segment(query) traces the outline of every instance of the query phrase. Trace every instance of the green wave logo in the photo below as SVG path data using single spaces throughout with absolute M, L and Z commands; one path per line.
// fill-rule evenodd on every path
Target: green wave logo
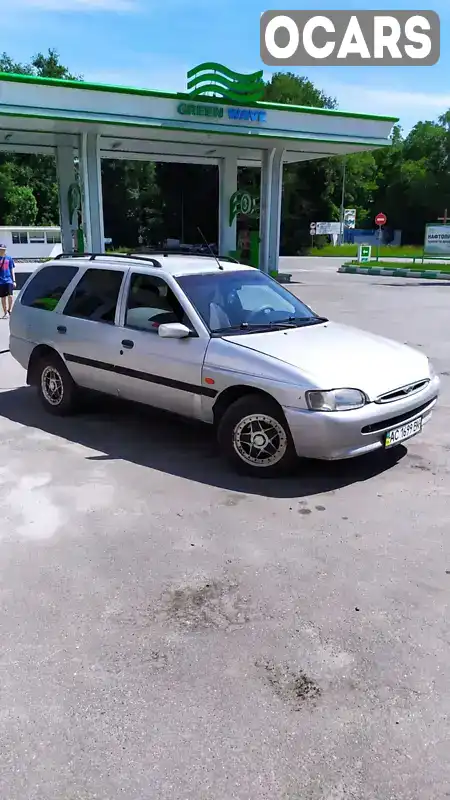
M 263 98 L 264 90 L 263 71 L 259 71 L 249 75 L 245 75 L 235 72 L 220 64 L 213 62 L 206 62 L 191 69 L 187 74 L 188 82 L 187 86 L 189 94 L 193 98 L 211 94 L 221 97 L 226 100 L 239 103 L 246 102 L 246 103 L 255 102 Z

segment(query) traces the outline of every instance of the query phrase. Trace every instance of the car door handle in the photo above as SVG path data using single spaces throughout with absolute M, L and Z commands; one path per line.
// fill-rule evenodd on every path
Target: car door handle
M 66 334 L 67 333 L 67 329 L 66 326 L 60 325 L 61 326 L 57 326 L 57 329 L 58 333 L 62 334 Z
M 124 348 L 128 349 L 132 349 L 134 346 L 134 342 L 131 340 L 124 339 L 121 343 Z

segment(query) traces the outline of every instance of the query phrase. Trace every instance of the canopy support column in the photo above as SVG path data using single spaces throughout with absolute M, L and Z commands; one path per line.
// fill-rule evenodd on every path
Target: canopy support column
M 271 175 L 271 184 L 269 210 L 269 221 L 268 219 L 269 231 L 268 260 L 268 272 L 278 272 L 280 245 L 282 197 L 283 165 L 284 149 L 276 149 L 273 157 Z
M 105 252 L 101 172 L 101 165 L 99 141 L 99 134 L 83 133 L 80 137 L 80 162 L 83 191 L 83 222 L 85 230 L 86 244 L 87 251 L 101 253 Z
M 237 190 L 237 158 L 233 153 L 220 159 L 219 166 L 219 254 L 226 256 L 232 251 L 235 251 L 237 246 L 237 234 L 236 215 L 230 226 L 230 202 L 233 195 Z
M 61 234 L 62 253 L 73 253 L 73 234 L 72 227 L 73 221 L 71 217 L 69 201 L 69 190 L 71 185 L 75 182 L 74 151 L 72 145 L 61 144 L 57 144 L 56 151 L 56 159 L 58 182 Z
M 269 272 L 269 247 L 270 225 L 270 209 L 272 178 L 272 171 L 275 149 L 262 150 L 261 174 L 260 185 L 260 247 L 259 266 L 262 272 Z

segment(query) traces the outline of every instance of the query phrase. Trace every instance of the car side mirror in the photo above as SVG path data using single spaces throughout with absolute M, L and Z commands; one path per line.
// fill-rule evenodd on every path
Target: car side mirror
M 158 330 L 158 335 L 163 338 L 183 339 L 191 336 L 191 332 L 189 328 L 185 325 L 176 321 L 171 323 L 166 323 L 159 325 Z

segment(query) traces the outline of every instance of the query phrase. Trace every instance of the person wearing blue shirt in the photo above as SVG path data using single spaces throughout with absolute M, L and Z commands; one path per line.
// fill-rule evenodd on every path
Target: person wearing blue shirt
M 6 246 L 0 243 L 0 295 L 3 312 L 3 319 L 7 318 L 11 313 L 14 289 L 16 285 L 14 271 L 15 267 L 13 259 L 9 256 L 6 255 Z

